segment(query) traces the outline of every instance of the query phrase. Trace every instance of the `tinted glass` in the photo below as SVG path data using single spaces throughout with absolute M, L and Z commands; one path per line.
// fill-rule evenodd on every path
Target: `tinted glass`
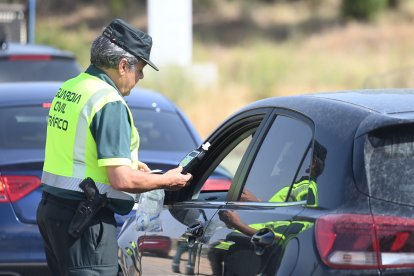
M 240 134 L 233 142 L 226 146 L 226 148 L 222 151 L 224 154 L 219 164 L 214 171 L 217 174 L 225 177 L 221 179 L 225 179 L 228 186 L 227 190 L 216 193 L 211 193 L 207 186 L 212 184 L 210 179 L 203 183 L 202 188 L 207 190 L 208 192 L 202 191 L 193 195 L 192 199 L 199 199 L 211 201 L 224 201 L 226 197 L 230 186 L 236 173 L 239 168 L 241 161 L 247 150 L 251 142 L 256 129 L 257 128 L 253 128 Z M 220 161 L 217 158 L 216 161 Z
M 134 108 L 132 108 L 131 111 L 134 118 L 134 122 L 138 130 L 140 137 L 140 150 L 180 151 L 190 151 L 197 146 L 193 137 L 189 130 L 184 123 L 184 122 L 176 113 L 158 112 L 154 110 L 145 110 Z
M 81 69 L 74 59 L 55 59 L 53 60 L 20 60 L 16 61 L 0 60 L 0 82 L 34 81 L 64 81 L 70 78 L 72 78 L 79 74 Z
M 242 135 L 241 137 L 244 137 L 239 144 L 228 153 L 228 155 L 224 158 L 220 164 L 220 167 L 224 168 L 233 178 L 236 173 L 236 171 L 240 164 L 242 158 L 251 142 L 254 130 L 252 130 Z
M 273 123 L 265 138 L 255 159 L 245 185 L 244 191 L 253 194 L 255 198 L 260 201 L 269 201 L 277 193 L 286 187 L 288 189 L 298 176 L 298 171 L 300 167 L 304 168 L 309 167 L 310 158 L 305 158 L 307 152 L 312 138 L 312 132 L 310 127 L 304 123 L 295 119 L 283 116 L 278 116 Z M 302 165 L 304 159 L 309 164 Z M 304 173 L 307 169 L 302 169 Z
M 44 108 L 38 107 L 24 107 L 4 108 L 0 109 L 0 133 L 0 149 L 39 149 L 44 148 L 45 144 L 46 128 L 49 109 Z
M 410 204 L 414 204 L 414 187 L 413 183 L 414 171 L 414 135 L 413 126 L 408 127 L 388 128 L 369 135 L 365 143 L 365 148 L 364 153 L 366 176 L 369 188 L 373 197 L 392 201 L 397 203 Z

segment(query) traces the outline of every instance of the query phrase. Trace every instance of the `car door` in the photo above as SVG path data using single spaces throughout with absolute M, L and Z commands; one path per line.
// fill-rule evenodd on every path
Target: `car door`
M 200 264 L 200 254 L 203 248 L 203 244 L 209 239 L 209 231 L 221 226 L 220 221 L 217 225 L 211 226 L 212 219 L 219 209 L 226 205 L 227 199 L 231 197 L 229 188 L 231 184 L 240 173 L 239 169 L 254 148 L 256 137 L 260 137 L 262 130 L 265 129 L 266 123 L 271 113 L 271 109 L 262 109 L 245 112 L 232 118 L 226 122 L 206 140 L 211 146 L 206 155 L 198 166 L 193 171 L 193 180 L 185 193 L 175 193 L 176 198 L 174 203 L 170 209 L 171 212 L 194 213 L 197 209 L 201 214 L 200 219 L 192 220 L 185 232 L 173 258 L 173 265 L 179 266 L 179 271 L 186 274 L 203 274 L 205 269 L 203 268 L 204 262 Z M 227 177 L 229 185 L 224 187 L 211 182 L 211 176 L 218 173 L 218 172 Z M 182 253 L 182 248 L 186 248 L 183 262 L 179 264 L 177 263 Z
M 216 165 L 225 167 L 228 158 L 232 159 L 234 152 L 254 134 L 244 155 L 242 161 L 238 165 L 225 204 L 219 203 L 219 211 L 209 214 L 213 215 L 207 225 L 204 225 L 203 236 L 197 240 L 199 274 L 206 275 L 255 275 L 259 273 L 270 275 L 276 272 L 278 261 L 288 240 L 293 236 L 309 228 L 310 224 L 302 221 L 298 222 L 293 219 L 302 211 L 308 199 L 308 186 L 295 187 L 309 177 L 313 136 L 313 125 L 311 121 L 293 112 L 279 110 L 271 114 L 258 133 L 254 128 L 239 133 L 228 145 L 238 144 L 231 151 L 224 150 L 222 156 L 215 158 L 206 172 L 211 171 Z M 214 203 L 214 197 L 205 202 L 205 206 Z M 313 193 L 312 199 L 314 202 L 317 195 Z

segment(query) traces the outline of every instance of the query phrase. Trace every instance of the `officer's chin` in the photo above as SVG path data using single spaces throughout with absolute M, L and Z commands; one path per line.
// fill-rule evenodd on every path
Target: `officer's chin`
M 121 93 L 125 98 L 125 96 L 129 96 L 131 92 L 131 90 L 127 90 L 129 91 L 125 91 L 122 93 Z

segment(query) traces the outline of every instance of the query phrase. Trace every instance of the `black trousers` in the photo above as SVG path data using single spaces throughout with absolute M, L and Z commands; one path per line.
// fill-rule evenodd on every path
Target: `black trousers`
M 79 239 L 75 239 L 67 233 L 70 222 L 75 212 L 78 202 L 70 200 L 61 199 L 44 192 L 37 210 L 37 221 L 39 229 L 44 241 L 47 261 L 53 275 L 78 275 L 99 276 L 103 275 L 114 276 L 118 274 L 118 266 L 116 230 L 116 223 L 113 212 L 105 208 L 98 212 L 91 224 L 84 232 Z

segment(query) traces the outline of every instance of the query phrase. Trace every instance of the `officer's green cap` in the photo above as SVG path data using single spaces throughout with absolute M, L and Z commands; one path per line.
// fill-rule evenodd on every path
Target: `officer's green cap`
M 146 33 L 132 26 L 123 20 L 121 19 L 114 19 L 104 30 L 102 35 L 112 40 L 110 41 L 136 57 L 143 60 L 153 68 L 158 71 L 159 70 L 150 60 L 150 55 L 152 44 L 152 38 Z

